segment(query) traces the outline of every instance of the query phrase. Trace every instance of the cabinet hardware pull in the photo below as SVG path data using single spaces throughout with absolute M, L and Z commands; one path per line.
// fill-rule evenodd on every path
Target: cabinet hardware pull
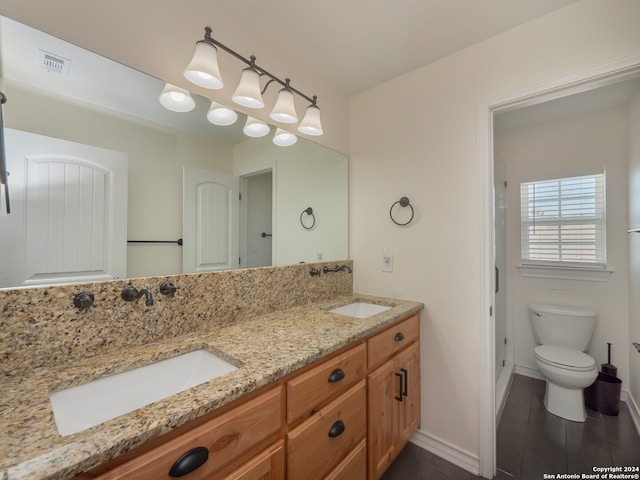
M 398 332 L 395 336 L 394 339 L 396 342 L 404 340 L 405 338 L 404 334 L 402 332 Z
M 328 382 L 331 383 L 335 383 L 340 381 L 345 378 L 345 373 L 342 369 L 338 368 L 334 370 L 333 370 L 329 376 L 328 378 Z
M 408 396 L 408 373 L 407 369 L 402 368 L 401 371 L 403 375 L 404 379 L 404 386 L 402 391 L 402 395 L 404 396 Z
M 403 401 L 403 376 L 401 373 L 397 373 L 396 371 L 395 376 L 399 377 L 399 395 L 394 397 L 397 400 L 401 402 Z
M 205 447 L 195 447 L 182 455 L 178 458 L 169 471 L 169 477 L 182 477 L 192 472 L 204 464 L 208 459 L 208 449 Z
M 344 423 L 340 420 L 338 420 L 333 424 L 328 433 L 328 436 L 334 438 L 332 437 L 337 437 L 339 436 L 345 431 L 346 427 Z

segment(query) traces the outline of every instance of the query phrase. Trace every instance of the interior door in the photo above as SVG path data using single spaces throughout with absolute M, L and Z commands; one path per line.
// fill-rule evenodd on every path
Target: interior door
M 190 273 L 234 269 L 239 267 L 239 177 L 201 169 L 184 167 L 183 174 L 183 273 Z
M 127 155 L 123 153 L 17 130 L 5 129 L 6 154 L 11 187 L 12 213 L 0 215 L 0 287 L 8 287 L 126 278 L 127 181 Z

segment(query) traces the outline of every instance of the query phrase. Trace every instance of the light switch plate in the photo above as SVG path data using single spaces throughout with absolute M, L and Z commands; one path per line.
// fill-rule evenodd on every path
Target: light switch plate
M 392 251 L 388 248 L 384 248 L 383 250 L 382 263 L 382 271 L 385 272 L 389 272 L 389 273 L 393 272 L 393 255 Z

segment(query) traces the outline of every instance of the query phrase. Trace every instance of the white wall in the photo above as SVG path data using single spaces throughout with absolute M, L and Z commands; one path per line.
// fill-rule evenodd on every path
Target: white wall
M 514 351 L 516 368 L 523 367 L 537 371 L 533 349 L 536 343 L 526 308 L 532 303 L 548 303 L 594 307 L 599 316 L 589 351 L 599 365 L 607 362 L 607 341 L 612 343 L 612 363 L 618 367 L 618 374 L 626 388 L 629 377 L 628 360 L 628 343 L 629 314 L 627 210 L 628 117 L 626 108 L 621 107 L 495 134 L 494 149 L 505 162 L 508 182 L 507 247 L 508 261 L 507 282 L 509 286 L 509 320 L 514 326 Z M 521 264 L 520 233 L 520 183 L 539 180 L 598 173 L 606 170 L 606 213 L 607 269 L 615 271 L 607 282 L 523 277 L 516 267 Z
M 640 228 L 640 89 L 635 95 L 629 106 L 629 222 L 629 228 Z M 629 237 L 630 267 L 630 311 L 629 342 L 640 342 L 640 233 L 631 233 Z M 629 401 L 634 406 L 636 415 L 640 414 L 640 353 L 633 347 L 629 345 L 629 381 L 628 385 Z M 636 417 L 636 421 L 640 423 L 640 418 Z
M 640 52 L 640 29 L 636 28 L 640 12 L 640 2 L 632 0 L 583 0 L 357 95 L 351 98 L 350 191 L 350 249 L 355 267 L 354 290 L 361 292 L 408 298 L 425 302 L 425 309 L 421 317 L 422 418 L 421 431 L 425 441 L 464 460 L 471 467 L 480 460 L 479 417 L 488 413 L 479 411 L 479 375 L 482 325 L 488 314 L 482 311 L 484 284 L 491 281 L 492 272 L 481 272 L 483 256 L 480 220 L 483 216 L 480 178 L 484 168 L 479 164 L 478 107 L 488 99 L 500 99 L 545 82 L 571 75 L 619 57 Z M 403 194 L 409 197 L 416 210 L 416 218 L 409 227 L 396 227 L 388 218 L 389 206 Z M 381 272 L 381 255 L 386 246 L 394 251 L 394 273 Z

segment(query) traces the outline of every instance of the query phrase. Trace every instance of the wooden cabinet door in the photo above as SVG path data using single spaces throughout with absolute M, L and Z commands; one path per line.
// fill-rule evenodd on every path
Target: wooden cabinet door
M 397 441 L 399 449 L 404 447 L 413 433 L 420 426 L 420 383 L 419 344 L 415 343 L 398 355 L 395 360 L 396 367 L 402 374 L 406 378 L 403 378 L 403 390 L 406 394 L 401 402 L 396 405 L 399 410 L 398 420 Z
M 396 429 L 398 410 L 396 404 L 400 403 L 397 398 L 401 393 L 401 377 L 396 376 L 395 362 L 390 360 L 368 376 L 368 387 L 367 394 L 369 411 L 368 416 L 368 463 L 369 479 L 379 479 L 392 462 L 396 455 L 395 448 Z
M 420 399 L 419 344 L 414 343 L 368 375 L 368 404 L 369 408 L 368 431 L 368 454 L 369 480 L 375 480 L 379 479 L 404 447 L 410 437 L 420 424 Z

